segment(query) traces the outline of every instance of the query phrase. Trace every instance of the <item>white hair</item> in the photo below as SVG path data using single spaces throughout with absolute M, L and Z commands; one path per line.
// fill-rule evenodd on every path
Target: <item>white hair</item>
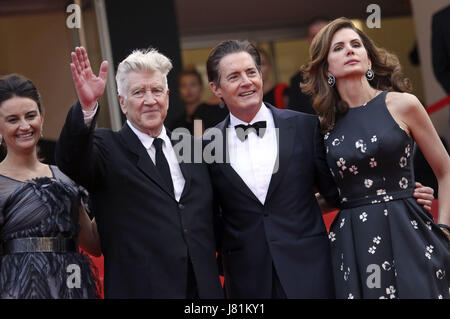
M 116 75 L 116 81 L 118 94 L 122 96 L 126 96 L 127 84 L 127 75 L 131 72 L 138 72 L 142 71 L 147 72 L 152 72 L 157 71 L 161 72 L 164 77 L 165 90 L 168 90 L 167 75 L 172 68 L 172 64 L 169 58 L 160 53 L 155 49 L 150 49 L 148 50 L 135 50 L 129 55 L 119 64 Z

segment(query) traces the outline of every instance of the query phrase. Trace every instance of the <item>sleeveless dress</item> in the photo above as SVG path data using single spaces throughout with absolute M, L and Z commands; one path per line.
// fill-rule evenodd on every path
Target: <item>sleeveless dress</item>
M 2 244 L 11 239 L 30 237 L 53 237 L 62 236 L 77 239 L 79 231 L 78 216 L 83 190 L 67 177 L 55 166 L 50 166 L 54 178 L 42 177 L 24 182 L 0 175 L 0 240 Z M 99 288 L 97 278 L 93 274 L 91 261 L 88 256 L 77 252 L 56 253 L 50 252 L 35 252 L 31 253 L 15 253 L 2 255 L 0 265 L 0 298 L 95 298 L 99 296 Z
M 328 164 L 339 191 L 341 210 L 331 225 L 329 235 L 332 252 L 333 268 L 337 298 L 449 298 L 450 278 L 450 263 L 449 242 L 439 227 L 434 224 L 432 216 L 421 207 L 412 196 L 415 188 L 413 165 L 413 156 L 414 141 L 395 121 L 388 110 L 385 101 L 387 91 L 383 91 L 364 106 L 350 108 L 347 113 L 338 119 L 334 128 L 324 136 Z

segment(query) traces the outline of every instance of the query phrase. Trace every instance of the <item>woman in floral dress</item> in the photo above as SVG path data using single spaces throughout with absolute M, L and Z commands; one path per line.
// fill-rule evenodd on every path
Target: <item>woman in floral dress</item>
M 304 91 L 313 95 L 313 103 L 320 120 L 324 136 L 328 165 L 339 189 L 341 208 L 331 227 L 329 236 L 331 245 L 337 298 L 449 298 L 450 278 L 449 225 L 450 219 L 450 159 L 421 103 L 415 96 L 405 92 L 411 91 L 408 80 L 402 75 L 398 58 L 377 46 L 347 18 L 339 18 L 327 25 L 314 39 L 310 49 L 311 61 L 304 69 L 305 82 L 302 86 Z M 415 143 L 419 146 L 436 175 L 439 185 L 439 224 L 435 224 L 431 216 L 413 198 L 414 188 L 413 151 Z

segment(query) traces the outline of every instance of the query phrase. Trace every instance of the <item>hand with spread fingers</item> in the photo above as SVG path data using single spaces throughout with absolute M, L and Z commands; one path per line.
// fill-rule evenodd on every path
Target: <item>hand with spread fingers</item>
M 75 52 L 71 52 L 72 63 L 70 63 L 72 75 L 77 93 L 79 99 L 83 110 L 94 110 L 97 100 L 103 93 L 105 88 L 107 76 L 108 65 L 108 61 L 103 61 L 100 68 L 98 77 L 93 73 L 90 64 L 87 53 L 84 47 L 76 47 Z

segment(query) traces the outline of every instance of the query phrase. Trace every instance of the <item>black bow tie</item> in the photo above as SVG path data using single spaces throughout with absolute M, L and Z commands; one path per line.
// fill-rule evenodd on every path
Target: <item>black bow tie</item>
M 246 139 L 248 135 L 251 131 L 250 129 L 254 129 L 256 134 L 260 137 L 263 137 L 265 133 L 266 127 L 266 121 L 259 121 L 252 124 L 244 125 L 246 124 L 240 124 L 233 127 L 237 130 L 236 131 L 237 136 L 242 142 Z

